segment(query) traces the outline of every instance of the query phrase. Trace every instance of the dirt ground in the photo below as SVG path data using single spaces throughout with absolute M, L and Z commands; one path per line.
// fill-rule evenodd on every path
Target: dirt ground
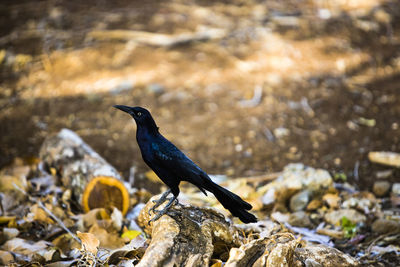
M 300 162 L 315 167 L 328 168 L 333 174 L 344 172 L 353 183 L 367 189 L 374 180 L 376 172 L 386 169 L 370 163 L 366 156 L 369 151 L 400 151 L 400 9 L 396 1 L 166 1 L 1 1 L 0 13 L 0 168 L 18 157 L 28 160 L 38 155 L 38 150 L 45 137 L 64 128 L 72 129 L 127 177 L 131 166 L 137 166 L 139 175 L 148 170 L 142 161 L 135 139 L 135 125 L 127 115 L 112 108 L 113 104 L 140 105 L 151 110 L 162 133 L 184 151 L 208 173 L 238 177 L 277 171 L 290 162 Z M 220 37 L 199 41 L 190 41 L 171 46 L 151 45 L 133 40 L 127 37 L 113 38 L 108 30 L 142 31 L 173 36 L 182 33 L 202 32 L 217 29 L 222 33 Z M 95 30 L 106 34 L 102 38 L 93 37 Z M 399 171 L 394 171 L 391 179 L 399 178 Z

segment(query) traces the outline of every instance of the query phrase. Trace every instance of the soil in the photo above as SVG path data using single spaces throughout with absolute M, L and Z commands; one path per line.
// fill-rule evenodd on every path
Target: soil
M 343 172 L 354 185 L 369 189 L 377 172 L 388 168 L 370 164 L 367 158 L 368 151 L 400 151 L 400 11 L 396 1 L 351 1 L 355 6 L 339 3 L 327 6 L 310 1 L 136 1 L 46 1 L 2 1 L 0 9 L 0 109 L 0 167 L 10 164 L 17 156 L 29 160 L 36 156 L 45 137 L 64 128 L 72 129 L 127 177 L 132 166 L 136 166 L 139 176 L 148 170 L 141 158 L 135 139 L 135 125 L 127 115 L 111 107 L 115 104 L 139 105 L 150 109 L 162 133 L 184 151 L 209 174 L 225 174 L 231 177 L 254 175 L 281 170 L 287 163 L 296 162 L 330 170 L 333 174 Z M 209 28 L 226 29 L 224 37 L 206 41 L 198 41 L 170 47 L 154 46 L 118 40 L 97 40 L 89 37 L 92 31 L 121 29 L 169 34 L 192 32 Z M 399 181 L 399 171 L 395 170 L 390 179 Z

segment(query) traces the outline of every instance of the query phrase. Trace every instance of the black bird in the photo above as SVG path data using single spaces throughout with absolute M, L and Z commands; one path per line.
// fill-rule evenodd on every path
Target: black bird
M 132 116 L 137 125 L 136 139 L 141 151 L 142 157 L 145 162 L 169 188 L 154 205 L 151 210 L 158 214 L 150 221 L 155 221 L 167 212 L 167 211 L 177 199 L 180 192 L 179 185 L 181 181 L 187 181 L 197 186 L 203 193 L 207 195 L 206 190 L 213 193 L 222 205 L 231 212 L 232 215 L 237 217 L 244 223 L 256 222 L 257 218 L 246 210 L 251 210 L 252 206 L 233 193 L 213 182 L 208 175 L 173 144 L 160 134 L 159 129 L 156 124 L 149 111 L 141 107 L 132 107 L 121 105 L 114 105 L 114 107 L 123 111 Z M 172 191 L 173 196 L 164 209 L 160 211 L 155 209 L 160 205 L 166 201 L 167 197 Z

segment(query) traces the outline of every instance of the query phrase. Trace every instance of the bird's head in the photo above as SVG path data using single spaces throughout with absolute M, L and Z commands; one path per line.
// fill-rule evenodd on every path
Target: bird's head
M 133 107 L 122 105 L 114 105 L 113 107 L 125 112 L 129 114 L 135 121 L 138 126 L 145 126 L 150 128 L 154 128 L 158 129 L 150 113 L 147 109 L 138 106 L 134 107 Z

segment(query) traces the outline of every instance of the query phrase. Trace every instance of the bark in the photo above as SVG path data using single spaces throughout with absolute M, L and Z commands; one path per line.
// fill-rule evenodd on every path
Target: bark
M 129 205 L 129 195 L 121 176 L 115 168 L 108 163 L 88 145 L 73 131 L 66 129 L 62 129 L 57 135 L 47 138 L 44 142 L 40 150 L 40 157 L 43 163 L 51 170 L 55 170 L 60 177 L 63 185 L 71 190 L 74 197 L 83 207 L 85 211 L 95 208 L 101 207 L 108 208 L 117 207 L 125 214 Z

